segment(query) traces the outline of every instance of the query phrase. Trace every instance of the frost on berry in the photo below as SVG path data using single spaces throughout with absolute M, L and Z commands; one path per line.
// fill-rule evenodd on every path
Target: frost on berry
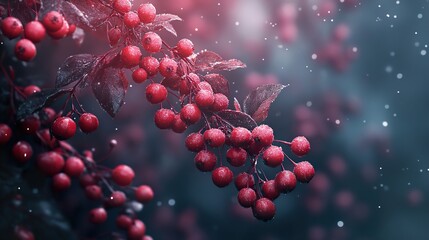
M 152 32 L 148 32 L 144 34 L 142 40 L 142 45 L 145 50 L 151 53 L 156 53 L 160 51 L 162 46 L 162 40 L 160 36 L 156 33 Z
M 275 204 L 270 200 L 266 198 L 261 198 L 257 200 L 252 208 L 254 216 L 258 219 L 260 220 L 267 221 L 273 219 L 275 214 L 276 210 Z
M 301 182 L 306 183 L 310 182 L 310 180 L 314 177 L 315 173 L 314 167 L 307 161 L 303 161 L 296 164 L 293 170 L 294 174 L 296 175 L 296 179 Z
M 284 154 L 282 148 L 277 146 L 270 146 L 270 147 L 266 149 L 263 153 L 263 158 L 264 162 L 267 166 L 274 167 L 280 166 L 284 159 Z
M 308 140 L 303 136 L 299 136 L 295 138 L 294 138 L 291 143 L 291 149 L 294 154 L 298 156 L 302 156 L 307 154 L 310 150 L 310 144 Z
M 187 104 L 181 109 L 180 114 L 180 116 L 183 121 L 188 124 L 194 124 L 198 122 L 201 118 L 201 112 L 199 108 L 194 104 Z
M 295 174 L 290 171 L 286 170 L 284 170 L 280 172 L 275 176 L 275 185 L 279 192 L 280 191 L 282 193 L 287 193 L 292 191 L 296 186 L 297 181 L 296 178 Z
M 50 32 L 54 32 L 60 30 L 63 25 L 63 21 L 64 21 L 62 14 L 56 11 L 50 11 L 52 12 L 48 12 L 43 18 L 42 22 L 46 29 Z
M 257 199 L 257 196 L 255 191 L 251 188 L 241 188 L 243 189 L 239 190 L 237 198 L 240 205 L 245 208 L 250 208 L 254 204 Z
M 10 39 L 12 39 L 18 37 L 23 31 L 23 26 L 20 20 L 14 17 L 7 17 L 3 19 L 0 24 L 1 30 L 4 35 Z
M 138 16 L 141 22 L 145 24 L 146 24 L 150 23 L 154 21 L 156 16 L 156 9 L 152 4 L 148 3 L 146 4 L 141 4 L 138 8 Z
M 229 163 L 233 166 L 236 167 L 240 167 L 244 165 L 246 161 L 247 157 L 247 153 L 243 148 L 237 147 L 232 147 L 228 149 L 226 153 L 226 158 Z
M 271 200 L 273 200 L 277 198 L 280 194 L 280 193 L 276 187 L 275 181 L 273 180 L 268 180 L 270 181 L 266 181 L 263 183 L 261 188 L 263 196 Z
M 175 119 L 175 115 L 173 111 L 170 109 L 166 109 L 162 108 L 162 109 L 157 110 L 155 114 L 154 119 L 156 126 L 161 129 L 166 129 L 171 128 Z
M 217 158 L 215 154 L 212 152 L 207 150 L 203 150 L 199 152 L 198 152 L 195 157 L 194 160 L 196 166 L 200 171 L 204 172 L 208 172 L 212 171 L 215 167 L 217 162 Z
M 231 183 L 233 179 L 233 172 L 227 167 L 220 167 L 218 168 L 217 168 L 212 171 L 212 180 L 215 185 L 220 188 L 225 187 Z
M 203 134 L 197 133 L 192 133 L 188 135 L 185 140 L 185 144 L 188 150 L 194 152 L 198 152 L 204 149 L 205 147 L 205 142 Z
M 225 142 L 225 134 L 219 129 L 213 128 L 204 132 L 204 139 L 209 146 L 214 147 L 221 147 Z
M 253 188 L 255 184 L 255 180 L 253 175 L 248 173 L 242 172 L 244 173 L 239 173 L 235 178 L 234 182 L 237 189 L 238 190 L 245 188 Z

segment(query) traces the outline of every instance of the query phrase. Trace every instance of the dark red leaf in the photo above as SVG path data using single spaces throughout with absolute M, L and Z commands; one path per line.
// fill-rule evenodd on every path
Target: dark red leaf
M 272 103 L 277 97 L 281 90 L 287 86 L 279 84 L 270 84 L 268 85 L 264 85 L 257 88 L 250 93 L 245 99 L 243 104 L 243 108 L 244 112 L 252 116 L 255 121 L 259 123 L 263 121 L 267 118 L 269 109 Z
M 124 103 L 124 100 L 128 85 L 128 82 L 126 78 L 122 69 L 113 67 L 105 67 L 97 71 L 94 78 L 91 83 L 92 89 L 95 96 L 100 105 L 110 116 L 114 117 L 119 111 L 119 110 Z
M 224 78 L 225 77 L 219 74 L 208 74 L 203 77 L 204 80 L 208 82 L 211 86 L 214 92 L 215 93 L 219 93 L 223 94 L 228 97 L 229 95 L 229 84 L 228 80 Z
M 171 23 L 173 21 L 179 21 L 183 20 L 178 16 L 173 14 L 158 14 L 155 19 L 151 24 L 143 25 L 142 27 L 147 30 L 144 31 L 154 31 L 164 29 L 169 32 L 173 34 L 174 36 L 178 36 L 176 31 Z
M 157 14 L 153 23 L 151 24 L 157 24 L 163 22 L 179 21 L 183 21 L 182 20 L 179 16 L 172 14 Z
M 257 125 L 257 124 L 253 118 L 247 114 L 243 112 L 231 110 L 224 110 L 219 112 L 216 114 L 224 120 L 222 120 L 227 126 L 232 127 L 242 127 L 246 128 L 250 130 L 254 129 Z
M 68 1 L 62 1 L 63 13 L 65 15 L 66 19 L 70 19 L 71 22 L 80 25 L 84 25 L 93 28 L 97 27 L 106 20 L 107 16 L 108 18 L 112 12 L 112 9 L 108 7 L 110 3 L 109 1 L 101 0 L 72 0 Z
M 229 60 L 225 60 L 213 63 L 212 66 L 214 70 L 222 70 L 231 71 L 240 68 L 245 68 L 246 66 L 244 63 L 239 60 L 235 59 L 231 59 Z
M 238 100 L 234 97 L 234 104 L 235 110 L 241 112 L 242 111 L 241 106 Z
M 71 89 L 46 89 L 39 92 L 35 93 L 30 96 L 25 102 L 20 105 L 16 114 L 17 115 L 17 119 L 23 119 L 28 116 L 48 105 L 58 98 L 71 91 Z
M 203 71 L 208 71 L 213 70 L 213 64 L 222 60 L 222 57 L 215 53 L 216 52 L 209 51 L 206 51 L 198 53 L 195 59 L 195 66 L 196 70 Z
M 98 61 L 96 56 L 89 54 L 80 54 L 78 55 L 74 55 L 67 58 L 63 64 L 58 70 L 57 75 L 55 86 L 57 88 L 61 88 L 81 79 L 86 78 L 93 68 Z

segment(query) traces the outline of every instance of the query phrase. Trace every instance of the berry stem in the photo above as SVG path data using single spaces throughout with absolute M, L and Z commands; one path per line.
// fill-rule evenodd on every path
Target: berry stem
M 277 142 L 282 143 L 287 145 L 291 145 L 291 142 L 289 142 L 282 140 L 274 140 L 274 142 Z

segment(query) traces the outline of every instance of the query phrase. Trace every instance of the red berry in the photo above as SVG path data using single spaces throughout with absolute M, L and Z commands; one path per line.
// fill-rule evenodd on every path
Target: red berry
M 146 71 L 149 76 L 153 76 L 158 73 L 159 66 L 159 62 L 156 58 L 149 56 L 147 56 L 142 59 L 140 63 L 140 67 L 146 70 Z
M 146 80 L 147 80 L 148 75 L 146 71 L 142 68 L 137 68 L 137 69 L 133 71 L 132 75 L 132 79 L 133 79 L 135 83 L 142 83 Z
M 31 158 L 33 154 L 33 152 L 32 148 L 30 144 L 24 141 L 19 141 L 13 146 L 12 150 L 12 154 L 14 158 L 17 162 L 22 163 L 28 162 Z
M 291 143 L 291 149 L 294 154 L 298 156 L 302 156 L 307 154 L 310 150 L 310 144 L 308 140 L 303 136 L 298 136 L 293 139 Z
M 235 178 L 235 185 L 238 191 L 239 190 L 245 188 L 253 188 L 255 184 L 255 181 L 254 176 L 248 173 L 242 172 L 243 173 L 239 173 Z
M 139 47 L 130 45 L 124 47 L 121 52 L 121 60 L 125 65 L 125 66 L 130 68 L 138 65 L 140 61 L 142 54 Z
M 223 167 L 219 167 L 213 170 L 212 175 L 212 180 L 214 184 L 218 187 L 222 188 L 225 187 L 231 183 L 233 179 L 233 172 L 227 167 L 221 166 Z
M 106 203 L 107 206 L 112 207 L 118 207 L 123 205 L 126 201 L 126 195 L 121 191 L 114 191 L 107 200 Z
M 180 95 L 187 95 L 189 94 L 191 89 L 191 85 L 186 79 L 182 79 L 181 81 L 180 79 L 179 87 L 179 91 Z
M 69 36 L 74 35 L 72 34 L 76 31 L 76 27 L 77 28 L 75 24 L 70 24 L 69 26 L 69 30 L 67 36 Z
M 119 215 L 116 219 L 116 224 L 119 228 L 127 230 L 133 223 L 133 221 L 129 216 L 125 215 L 121 214 L 123 215 Z
M 188 124 L 194 124 L 198 122 L 201 118 L 201 112 L 199 108 L 194 104 L 187 104 L 181 109 L 180 114 L 180 116 L 183 121 Z
M 35 240 L 34 234 L 28 229 L 19 225 L 16 225 L 14 229 L 14 240 Z
M 70 138 L 74 136 L 76 131 L 76 123 L 69 117 L 58 117 L 53 123 L 51 128 L 52 132 L 53 135 L 59 140 L 65 140 Z
M 133 169 L 126 165 L 119 165 L 113 169 L 112 172 L 112 179 L 117 185 L 122 186 L 126 186 L 130 185 L 134 178 L 135 174 L 133 170 Z
M 180 56 L 185 58 L 188 57 L 192 55 L 194 51 L 194 46 L 191 40 L 187 39 L 181 39 L 177 44 L 176 48 L 177 52 Z
M 138 14 L 132 11 L 131 11 L 124 14 L 124 19 L 123 19 L 125 26 L 127 26 L 129 28 L 134 28 L 136 27 L 140 24 L 140 20 Z
M 68 175 L 73 177 L 74 176 L 79 176 L 84 172 L 85 166 L 83 162 L 80 158 L 72 156 L 66 160 L 64 168 L 64 172 Z
M 214 101 L 210 109 L 215 112 L 220 111 L 227 109 L 229 104 L 229 100 L 225 95 L 220 93 L 216 93 L 215 95 L 214 93 Z
M 162 40 L 160 36 L 156 33 L 152 32 L 148 32 L 144 34 L 142 40 L 142 45 L 145 50 L 151 53 L 156 53 L 160 51 L 162 46 Z
M 246 161 L 247 157 L 247 152 L 242 148 L 236 147 L 232 147 L 227 150 L 226 155 L 227 160 L 232 166 L 236 167 L 240 167 L 244 165 Z
M 61 39 L 67 36 L 69 32 L 69 25 L 67 21 L 65 20 L 63 20 L 63 24 L 61 28 L 59 30 L 52 32 L 48 32 L 49 35 L 54 39 Z
M 26 97 L 28 97 L 34 94 L 35 93 L 40 92 L 41 90 L 40 88 L 34 85 L 28 85 L 30 86 L 25 87 L 23 91 Z
M 52 182 L 54 190 L 61 191 L 66 189 L 70 187 L 71 186 L 71 182 L 70 178 L 67 174 L 63 173 L 59 173 L 55 175 L 54 174 L 52 181 L 54 182 Z
M 0 145 L 4 144 L 8 142 L 12 136 L 12 131 L 11 129 L 8 125 L 0 123 Z
M 314 167 L 307 161 L 303 161 L 296 164 L 293 170 L 293 172 L 296 176 L 296 179 L 301 182 L 304 183 L 308 183 L 314 177 L 315 173 Z
M 128 0 L 114 0 L 112 5 L 115 10 L 123 14 L 124 14 L 130 11 L 132 6 L 131 2 Z
M 252 208 L 253 214 L 256 218 L 263 221 L 267 221 L 273 219 L 275 214 L 276 208 L 274 203 L 270 200 L 266 198 L 261 198 L 257 200 Z
M 33 59 L 36 56 L 37 52 L 36 48 L 34 44 L 34 43 L 27 39 L 22 39 L 18 41 L 15 46 L 15 54 L 18 59 L 22 61 L 29 61 Z
M 183 133 L 187 128 L 187 127 L 186 123 L 182 120 L 180 115 L 178 114 L 176 114 L 173 123 L 171 127 L 173 131 L 173 132 L 178 133 Z
M 79 121 L 79 126 L 83 133 L 88 133 L 95 131 L 98 128 L 99 124 L 98 118 L 93 114 L 89 113 L 84 113 L 80 116 Z
M 276 167 L 280 165 L 283 162 L 284 158 L 284 154 L 281 147 L 275 146 L 269 146 L 263 153 L 263 157 L 264 163 L 268 166 L 272 167 Z
M 159 71 L 161 75 L 167 78 L 175 77 L 177 69 L 178 65 L 176 61 L 172 59 L 168 58 L 163 58 L 160 62 Z
M 197 74 L 193 73 L 189 73 L 186 78 L 192 85 L 197 84 L 199 84 L 201 82 L 199 76 Z
M 208 172 L 212 171 L 215 167 L 217 162 L 217 158 L 215 154 L 212 152 L 207 150 L 203 150 L 199 152 L 195 155 L 194 161 L 197 168 L 198 169 L 203 172 Z
M 248 145 L 252 138 L 252 134 L 251 133 L 248 129 L 241 127 L 237 127 L 233 129 L 231 133 L 230 140 L 233 146 L 243 146 Z
M 240 205 L 245 208 L 250 208 L 254 204 L 257 199 L 257 196 L 255 191 L 251 188 L 242 188 L 239 192 L 237 198 Z
M 41 171 L 47 175 L 51 175 L 52 176 L 60 172 L 63 168 L 65 164 L 62 156 L 56 152 L 50 151 L 52 152 L 47 152 L 39 154 L 37 159 L 37 163 L 38 167 Z
M 275 180 L 275 184 L 278 191 L 282 193 L 287 193 L 293 191 L 296 186 L 297 181 L 296 178 L 295 174 L 290 171 L 286 170 L 283 170 L 276 175 Z
M 90 211 L 90 218 L 89 218 L 92 223 L 96 224 L 100 224 L 106 221 L 107 219 L 107 213 L 105 209 L 103 208 L 95 208 Z
M 9 37 L 7 38 L 11 39 L 18 37 L 23 31 L 23 26 L 20 20 L 14 17 L 5 17 L 1 22 L 1 30 L 4 36 Z
M 213 92 L 213 90 L 210 84 L 211 83 L 209 83 L 205 81 L 201 82 L 199 82 L 198 85 L 199 89 L 202 90 L 206 90 L 212 92 Z
M 252 136 L 256 143 L 264 147 L 267 147 L 271 145 L 274 140 L 274 136 L 272 128 L 266 125 L 262 125 L 258 126 L 252 130 Z
M 146 97 L 149 102 L 153 104 L 157 104 L 162 102 L 165 100 L 166 100 L 168 93 L 166 87 L 160 84 L 156 83 L 150 83 L 146 88 Z
M 108 39 L 111 46 L 113 46 L 117 44 L 121 38 L 122 34 L 122 31 L 117 27 L 113 28 L 108 31 Z
M 92 185 L 97 184 L 98 180 L 99 179 L 97 179 L 93 176 L 89 174 L 84 174 L 80 176 L 79 181 L 81 186 L 84 187 Z
M 185 141 L 185 144 L 188 150 L 194 152 L 198 152 L 204 149 L 205 148 L 205 144 L 204 137 L 202 134 L 198 133 L 192 133 L 188 135 Z
M 214 102 L 214 96 L 213 92 L 206 90 L 199 90 L 195 97 L 195 103 L 201 108 L 207 108 L 211 106 Z
M 54 32 L 60 30 L 63 25 L 64 20 L 62 14 L 56 11 L 49 11 L 44 17 L 42 21 L 43 24 L 47 31 L 52 32 Z
M 103 196 L 103 194 L 101 188 L 97 185 L 89 185 L 85 187 L 85 194 L 89 199 L 94 200 L 98 200 L 102 198 Z
M 277 190 L 276 185 L 274 180 L 270 180 L 263 183 L 261 188 L 263 196 L 271 200 L 273 200 L 277 198 L 280 194 L 281 193 Z
M 31 116 L 26 118 L 20 122 L 20 127 L 23 132 L 30 135 L 35 134 L 40 127 L 41 124 L 39 119 L 33 116 Z
M 135 196 L 136 200 L 143 203 L 147 203 L 151 201 L 154 197 L 154 193 L 151 187 L 147 185 L 142 185 L 135 189 Z
M 51 125 L 52 123 L 56 118 L 56 113 L 54 109 L 47 107 L 42 109 L 42 117 L 41 115 L 42 124 Z
M 41 41 L 45 38 L 46 34 L 46 32 L 45 28 L 41 22 L 37 21 L 32 21 L 28 23 L 27 23 L 24 28 L 24 36 L 27 40 L 28 39 L 34 43 L 37 43 Z
M 141 221 L 137 219 L 133 221 L 133 223 L 128 229 L 128 238 L 133 240 L 136 239 L 136 240 L 141 239 L 144 235 L 146 231 L 146 227 L 144 223 Z
M 141 4 L 138 9 L 138 15 L 142 23 L 147 24 L 153 22 L 156 16 L 156 9 L 152 4 L 148 3 L 149 4 Z
M 171 128 L 175 119 L 175 115 L 173 111 L 169 109 L 165 109 L 163 108 L 158 110 L 157 110 L 155 114 L 154 119 L 156 126 L 161 129 L 166 129 Z
M 221 130 L 216 128 L 212 128 L 204 132 L 204 138 L 207 144 L 212 147 L 219 147 L 225 144 L 225 135 Z

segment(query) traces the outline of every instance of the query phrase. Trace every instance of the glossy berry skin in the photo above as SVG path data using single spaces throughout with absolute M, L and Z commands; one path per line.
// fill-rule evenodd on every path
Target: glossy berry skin
M 112 170 L 112 179 L 117 185 L 122 186 L 126 186 L 130 185 L 135 176 L 133 169 L 126 165 L 122 165 L 119 165 Z
M 120 13 L 124 14 L 130 11 L 132 6 L 131 2 L 128 0 L 114 0 L 112 5 L 114 9 Z
M 222 188 L 228 186 L 232 181 L 234 176 L 232 171 L 227 167 L 221 166 L 223 167 L 219 167 L 213 170 L 212 175 L 212 180 L 215 185 L 220 188 Z
M 216 93 L 215 95 L 214 93 L 214 99 L 213 103 L 209 109 L 215 112 L 221 111 L 227 109 L 229 104 L 229 100 L 225 95 L 220 93 Z
M 293 172 L 286 170 L 284 170 L 280 172 L 275 176 L 275 184 L 278 191 L 282 193 L 286 193 L 290 192 L 295 189 L 297 181 L 296 178 L 295 174 Z
M 134 82 L 139 84 L 142 83 L 147 80 L 148 75 L 145 69 L 141 68 L 137 68 L 137 69 L 133 71 L 132 76 L 132 78 Z
M 263 153 L 263 158 L 264 162 L 267 166 L 274 167 L 280 166 L 284 159 L 284 154 L 281 147 L 275 146 L 269 146 Z
M 13 39 L 19 36 L 23 31 L 23 26 L 20 20 L 14 17 L 5 17 L 1 22 L 1 30 L 4 36 L 5 36 L 10 39 Z
M 253 175 L 243 172 L 241 173 L 239 173 L 235 178 L 234 182 L 237 189 L 238 190 L 240 190 L 244 188 L 253 188 L 255 184 L 255 180 Z
M 119 228 L 126 230 L 133 224 L 133 221 L 129 216 L 125 215 L 121 214 L 123 215 L 119 215 L 116 219 L 116 226 Z
M 33 154 L 33 152 L 32 148 L 30 144 L 24 141 L 19 141 L 13 146 L 12 150 L 12 154 L 15 160 L 20 163 L 24 163 L 28 162 L 31 158 Z
M 160 36 L 156 33 L 152 32 L 148 32 L 144 34 L 142 40 L 142 45 L 145 50 L 151 53 L 156 53 L 160 51 L 162 46 L 162 40 Z
M 72 156 L 68 158 L 67 159 L 65 163 L 64 170 L 64 171 L 67 175 L 72 177 L 77 176 L 79 176 L 84 172 L 85 166 L 83 162 L 80 158 Z
M 176 48 L 178 55 L 185 58 L 190 56 L 193 54 L 194 50 L 194 45 L 191 40 L 187 39 L 181 39 L 177 44 Z
M 106 221 L 107 219 L 107 213 L 105 209 L 103 208 L 95 208 L 90 211 L 89 216 L 90 221 L 95 224 L 100 224 Z
M 75 24 L 70 24 L 69 26 L 69 30 L 67 36 L 72 36 L 74 32 L 75 32 L 77 27 L 76 26 Z
M 242 188 L 238 193 L 237 199 L 240 205 L 245 208 L 250 208 L 254 204 L 257 199 L 257 196 L 255 191 L 251 188 Z
M 47 175 L 53 176 L 54 175 L 60 172 L 63 168 L 65 164 L 64 159 L 61 155 L 56 152 L 52 151 L 51 152 L 47 152 L 39 154 L 37 158 L 37 165 L 40 170 Z
M 65 38 L 68 34 L 70 29 L 69 26 L 68 22 L 65 20 L 63 20 L 63 24 L 62 26 L 59 30 L 52 32 L 48 32 L 49 36 L 54 39 L 60 39 Z
M 42 21 L 43 24 L 47 31 L 52 32 L 54 32 L 60 30 L 63 25 L 64 21 L 62 14 L 56 11 L 49 11 L 44 17 Z
M 175 77 L 177 69 L 178 65 L 176 61 L 172 59 L 168 58 L 163 58 L 160 62 L 159 71 L 161 75 L 167 78 Z
M 294 154 L 298 156 L 303 156 L 307 154 L 310 150 L 310 144 L 308 140 L 303 136 L 298 136 L 293 139 L 291 143 L 291 149 Z
M 165 100 L 166 100 L 168 92 L 167 91 L 166 87 L 161 84 L 155 83 L 150 83 L 146 88 L 146 98 L 149 102 L 153 104 L 157 104 L 162 102 Z
M 16 44 L 14 49 L 15 53 L 15 55 L 19 60 L 24 61 L 30 61 L 36 56 L 37 52 L 36 48 L 34 44 L 34 43 L 27 39 L 20 39 Z
M 246 145 L 250 142 L 252 138 L 252 134 L 251 133 L 248 129 L 241 127 L 235 127 L 231 132 L 230 140 L 233 146 L 242 146 Z
M 108 32 L 108 37 L 109 43 L 111 46 L 115 46 L 119 41 L 120 40 L 122 35 L 122 31 L 118 28 L 117 27 L 110 29 Z
M 12 131 L 10 127 L 8 125 L 0 123 L 0 145 L 5 144 L 11 139 L 12 135 Z
M 215 167 L 217 162 L 217 158 L 215 154 L 212 152 L 207 150 L 203 150 L 199 152 L 195 155 L 194 161 L 197 168 L 197 169 L 203 172 L 208 172 L 213 171 L 213 170 Z
M 293 171 L 296 176 L 296 179 L 301 182 L 304 183 L 308 183 L 314 177 L 315 173 L 314 167 L 307 161 L 303 161 L 298 163 L 297 163 L 294 168 Z
M 192 133 L 188 135 L 185 140 L 185 144 L 188 150 L 194 152 L 198 152 L 204 149 L 205 147 L 205 142 L 203 134 L 197 133 Z
M 20 122 L 20 127 L 23 132 L 30 135 L 35 134 L 39 129 L 41 125 L 41 123 L 39 119 L 33 116 L 29 116 Z
M 28 97 L 34 94 L 35 93 L 40 92 L 41 90 L 40 88 L 34 85 L 28 85 L 30 86 L 26 86 L 23 91 L 26 97 Z
M 142 54 L 140 50 L 141 49 L 136 46 L 129 45 L 125 47 L 124 47 L 121 52 L 120 55 L 121 60 L 124 64 L 125 66 L 130 68 L 138 65 L 140 61 Z
M 65 140 L 70 138 L 74 136 L 76 132 L 76 123 L 69 117 L 58 117 L 53 123 L 51 127 L 52 134 L 59 140 Z
M 171 128 L 175 133 L 182 133 L 187 129 L 187 125 L 186 124 L 181 118 L 180 114 L 176 114 L 172 125 Z
M 181 109 L 180 114 L 180 116 L 183 121 L 188 124 L 194 124 L 198 122 L 201 118 L 201 112 L 197 105 L 193 104 L 187 104 Z
M 216 128 L 211 128 L 213 129 L 209 129 L 204 132 L 204 139 L 207 144 L 212 147 L 220 147 L 224 145 L 225 141 L 225 135 L 221 130 Z
M 27 23 L 24 28 L 24 36 L 27 40 L 28 39 L 34 43 L 37 43 L 41 41 L 45 38 L 46 34 L 46 30 L 42 23 L 38 21 L 32 21 L 28 23 Z
M 59 191 L 65 190 L 69 188 L 71 186 L 71 182 L 70 178 L 67 174 L 63 173 L 59 173 L 55 175 L 54 175 L 52 179 L 52 186 L 54 190 Z
M 277 190 L 276 185 L 274 180 L 270 180 L 263 183 L 261 188 L 263 196 L 271 200 L 273 200 L 277 198 L 280 194 L 281 193 Z
M 271 145 L 274 140 L 274 138 L 273 129 L 270 127 L 266 125 L 262 125 L 258 126 L 252 130 L 252 137 L 258 145 L 260 145 L 263 147 L 267 147 Z
M 264 221 L 268 221 L 274 218 L 275 213 L 276 209 L 275 205 L 272 201 L 267 198 L 261 198 L 257 200 L 252 208 L 253 214 L 257 219 Z
M 154 193 L 151 187 L 147 185 L 142 185 L 135 189 L 135 199 L 140 202 L 143 203 L 147 203 L 153 200 L 154 196 Z
M 157 127 L 161 129 L 166 129 L 171 128 L 175 119 L 175 115 L 173 111 L 171 109 L 167 109 L 163 108 L 158 110 L 157 110 L 154 117 L 154 121 Z
M 140 220 L 139 219 L 135 219 L 133 223 L 128 229 L 128 235 L 127 233 L 128 238 L 133 240 L 137 240 L 141 239 L 144 235 L 146 231 L 146 227 L 144 223 Z
M 200 90 L 195 96 L 195 103 L 201 108 L 207 108 L 213 105 L 214 101 L 214 96 L 213 92 L 206 90 Z
M 226 155 L 227 160 L 232 166 L 236 167 L 240 167 L 244 165 L 246 161 L 247 157 L 247 152 L 242 148 L 236 147 L 232 147 L 227 150 Z
M 159 62 L 155 57 L 147 56 L 148 57 L 143 57 L 143 58 L 140 63 L 140 67 L 146 70 L 146 71 L 149 76 L 153 76 L 157 74 L 158 72 L 159 66 Z
M 146 24 L 150 23 L 154 21 L 156 16 L 156 9 L 152 4 L 148 3 L 146 4 L 141 4 L 138 9 L 138 15 L 142 23 Z
M 132 11 L 131 11 L 124 14 L 124 20 L 123 18 L 124 24 L 124 25 L 128 27 L 129 28 L 133 28 L 137 27 L 140 23 L 140 20 L 138 14 Z
M 84 113 L 80 116 L 78 124 L 83 133 L 89 133 L 93 132 L 97 129 L 99 125 L 99 121 L 97 117 L 93 114 L 89 113 Z
M 98 200 L 102 198 L 103 196 L 103 194 L 101 188 L 97 185 L 89 185 L 85 187 L 85 195 L 86 195 L 88 199 L 93 200 Z
M 109 207 L 118 207 L 123 205 L 126 201 L 126 195 L 121 191 L 114 191 L 109 197 L 106 202 L 106 205 Z

